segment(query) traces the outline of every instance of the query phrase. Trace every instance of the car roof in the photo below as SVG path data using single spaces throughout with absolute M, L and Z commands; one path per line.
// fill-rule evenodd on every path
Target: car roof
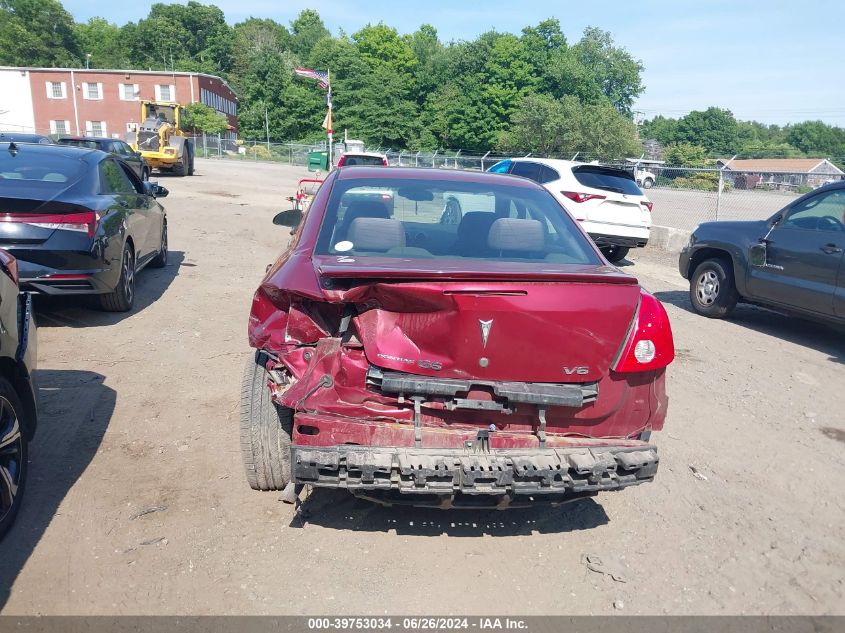
M 532 157 L 521 157 L 508 159 L 514 162 L 531 162 L 546 165 L 551 167 L 564 168 L 591 164 L 582 162 L 560 159 Z
M 28 155 L 33 155 L 52 154 L 70 158 L 80 159 L 90 162 L 99 162 L 99 157 L 109 155 L 96 149 L 54 144 L 38 144 L 22 143 L 19 145 L 15 142 L 19 154 L 24 152 Z M 0 150 L 7 150 L 11 143 L 0 140 Z
M 344 152 L 341 156 L 362 156 L 384 158 L 385 154 L 377 152 L 357 151 L 352 151 L 348 152 Z
M 376 180 L 393 179 L 406 179 L 424 181 L 438 181 L 508 185 L 513 187 L 543 189 L 540 185 L 530 180 L 509 175 L 478 171 L 430 168 L 401 167 L 351 166 L 338 170 L 337 180 L 370 179 Z
M 84 141 L 106 142 L 107 141 L 119 141 L 122 139 L 115 139 L 107 137 L 81 136 L 65 135 L 58 138 L 59 141 L 63 140 Z
M 28 142 L 28 140 L 37 140 L 35 141 L 46 140 L 51 141 L 48 136 L 36 133 L 32 133 L 9 131 L 0 131 L 0 142 L 6 142 L 10 141 L 21 142 Z

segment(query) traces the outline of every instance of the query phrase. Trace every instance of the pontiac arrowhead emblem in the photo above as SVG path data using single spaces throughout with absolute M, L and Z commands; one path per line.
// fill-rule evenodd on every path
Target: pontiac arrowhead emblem
M 487 321 L 479 320 L 480 327 L 481 331 L 482 344 L 485 349 L 486 347 L 491 329 L 492 327 L 493 321 L 492 319 Z

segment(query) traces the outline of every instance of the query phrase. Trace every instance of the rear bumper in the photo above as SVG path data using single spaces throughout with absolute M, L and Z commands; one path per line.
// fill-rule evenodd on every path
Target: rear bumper
M 294 445 L 292 449 L 293 479 L 297 483 L 369 493 L 379 491 L 404 497 L 412 495 L 446 497 L 470 495 L 488 495 L 517 500 L 539 495 L 557 497 L 558 501 L 619 489 L 653 480 L 659 463 L 656 446 L 638 441 L 638 446 L 582 448 L 511 449 L 477 450 L 471 447 L 460 449 L 385 448 L 348 445 L 321 447 Z
M 638 247 L 645 247 L 648 242 L 648 236 L 642 237 L 635 237 L 603 234 L 599 233 L 591 233 L 589 234 L 597 246 L 617 246 L 633 248 Z

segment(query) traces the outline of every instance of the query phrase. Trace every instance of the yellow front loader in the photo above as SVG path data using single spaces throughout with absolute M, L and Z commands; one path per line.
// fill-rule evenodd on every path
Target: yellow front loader
M 194 175 L 194 160 L 195 154 L 193 140 L 185 135 L 181 127 L 182 106 L 177 103 L 169 103 L 150 101 L 141 101 L 141 122 L 134 132 L 128 132 L 127 141 L 134 150 L 140 152 L 150 168 L 183 176 Z

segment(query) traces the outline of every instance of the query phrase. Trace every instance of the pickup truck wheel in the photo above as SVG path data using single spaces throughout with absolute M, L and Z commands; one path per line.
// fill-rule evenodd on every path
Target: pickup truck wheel
M 26 481 L 27 469 L 27 439 L 22 430 L 22 418 L 23 408 L 13 387 L 6 378 L 0 377 L 0 540 L 11 525 L 20 507 Z
M 621 261 L 628 255 L 630 249 L 627 247 L 615 246 L 611 246 L 600 248 L 607 260 L 615 264 Z
M 290 447 L 293 424 L 293 411 L 277 404 L 273 401 L 267 384 L 269 379 L 266 369 L 255 362 L 255 358 L 251 357 L 244 372 L 241 399 L 241 414 L 240 437 L 242 453 L 248 482 L 252 489 L 266 491 L 284 489 L 291 479 Z
M 735 307 L 739 299 L 734 280 L 733 271 L 726 260 L 713 258 L 701 262 L 696 268 L 690 280 L 690 298 L 693 308 L 697 313 L 710 318 L 722 318 L 730 314 Z

